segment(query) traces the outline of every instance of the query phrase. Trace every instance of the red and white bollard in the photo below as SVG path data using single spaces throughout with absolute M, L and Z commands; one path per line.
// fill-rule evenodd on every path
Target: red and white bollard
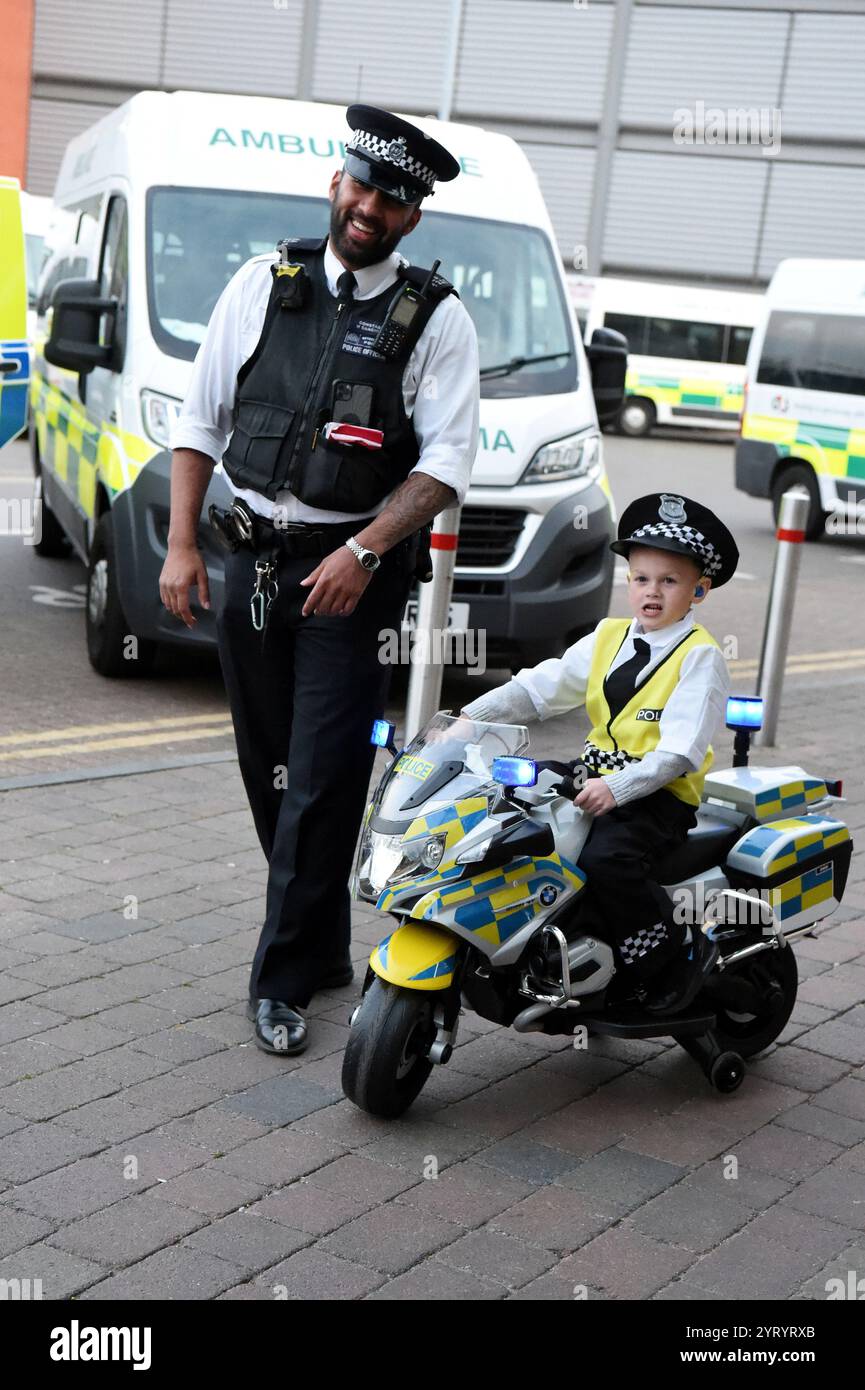
M 801 555 L 810 502 L 806 491 L 793 489 L 782 494 L 776 535 L 777 545 L 766 618 L 756 691 L 763 701 L 763 715 L 762 726 L 755 740 L 760 746 L 774 746 L 780 703 Z
M 409 742 L 437 711 L 440 703 L 443 669 L 441 661 L 435 661 L 433 653 L 441 651 L 443 643 L 435 640 L 435 634 L 447 631 L 459 532 L 460 506 L 441 512 L 435 519 L 431 537 L 431 557 L 433 577 L 429 583 L 420 585 L 416 625 L 417 641 L 424 644 L 425 660 L 412 660 L 408 688 L 405 727 L 405 744 Z

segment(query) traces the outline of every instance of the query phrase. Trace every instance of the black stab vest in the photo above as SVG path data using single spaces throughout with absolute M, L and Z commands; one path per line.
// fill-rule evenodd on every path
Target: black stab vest
M 329 291 L 323 270 L 325 240 L 289 240 L 286 250 L 292 264 L 301 263 L 307 276 L 301 305 L 295 308 L 292 282 L 277 275 L 278 265 L 272 266 L 273 282 L 259 343 L 238 373 L 232 435 L 222 465 L 235 486 L 252 489 L 273 500 L 281 489 L 289 489 L 302 503 L 318 508 L 356 513 L 368 512 L 405 479 L 419 459 L 419 448 L 413 425 L 403 406 L 402 379 L 411 352 L 438 303 L 455 289 L 443 277 L 435 276 L 396 359 L 386 359 L 370 349 L 398 286 L 398 280 L 373 298 L 340 304 Z M 322 426 L 333 417 L 334 385 L 336 381 L 373 387 L 372 410 L 368 424 L 384 433 L 383 447 L 377 451 L 325 441 Z M 417 288 L 424 283 L 428 273 L 415 267 L 402 267 L 397 275 Z

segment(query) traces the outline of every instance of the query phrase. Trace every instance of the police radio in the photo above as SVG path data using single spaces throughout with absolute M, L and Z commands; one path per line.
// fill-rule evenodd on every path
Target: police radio
M 404 346 L 413 323 L 426 298 L 428 290 L 441 262 L 436 259 L 420 290 L 406 283 L 400 284 L 391 300 L 383 323 L 372 344 L 372 351 L 385 358 L 391 360 L 399 356 Z

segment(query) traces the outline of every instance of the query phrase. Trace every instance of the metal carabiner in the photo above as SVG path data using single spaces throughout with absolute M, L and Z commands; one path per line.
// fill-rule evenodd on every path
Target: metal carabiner
M 255 563 L 256 579 L 255 587 L 250 602 L 251 616 L 253 628 L 257 631 L 262 631 L 264 626 L 265 610 L 265 587 L 270 577 L 271 561 L 258 558 Z

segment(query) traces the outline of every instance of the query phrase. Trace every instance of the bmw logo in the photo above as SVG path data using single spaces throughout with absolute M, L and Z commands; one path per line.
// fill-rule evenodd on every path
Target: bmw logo
M 551 886 L 545 886 L 541 891 L 539 895 L 540 902 L 545 906 L 551 905 L 556 899 L 558 895 L 557 890 Z

